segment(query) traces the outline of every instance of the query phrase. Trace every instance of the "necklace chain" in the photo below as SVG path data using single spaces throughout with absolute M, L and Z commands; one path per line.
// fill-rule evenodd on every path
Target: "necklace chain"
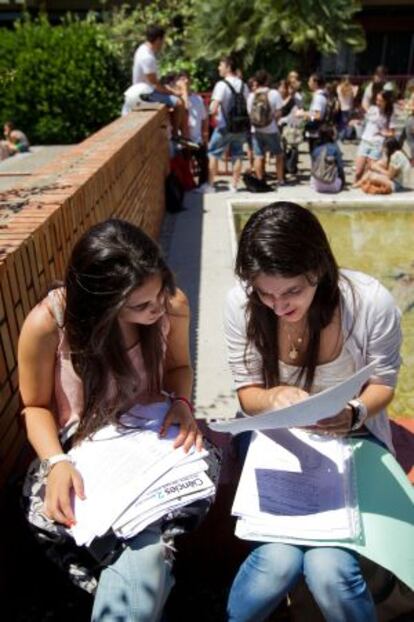
M 288 328 L 286 328 L 286 331 L 289 344 L 288 357 L 293 362 L 297 360 L 301 351 L 307 329 L 307 327 L 305 327 L 302 333 L 295 338 L 292 335 Z

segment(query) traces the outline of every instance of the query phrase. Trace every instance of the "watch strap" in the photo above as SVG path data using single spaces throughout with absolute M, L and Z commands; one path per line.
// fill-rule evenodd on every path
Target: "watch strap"
M 357 399 L 353 399 L 348 402 L 352 412 L 352 417 L 350 430 L 352 431 L 357 430 L 362 427 L 367 417 L 368 412 L 365 404 L 361 400 Z
M 45 459 L 41 461 L 41 465 L 42 471 L 43 476 L 47 476 L 55 465 L 61 462 L 68 462 L 73 463 L 72 457 L 69 455 L 64 453 L 60 453 Z

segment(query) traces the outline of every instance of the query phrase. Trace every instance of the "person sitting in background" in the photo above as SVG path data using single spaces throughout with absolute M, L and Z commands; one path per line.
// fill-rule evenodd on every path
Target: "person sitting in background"
M 30 144 L 26 135 L 20 130 L 16 129 L 12 121 L 6 121 L 4 125 L 4 136 L 5 140 L 0 142 L 0 161 L 18 153 L 23 153 L 29 151 Z
M 358 148 L 355 166 L 355 181 L 358 182 L 366 171 L 371 167 L 371 163 L 380 159 L 382 154 L 382 147 L 386 138 L 394 135 L 396 126 L 394 114 L 393 95 L 390 91 L 383 91 L 377 95 L 376 104 L 369 107 L 365 117 L 365 127 L 363 131 L 360 144 Z
M 410 178 L 411 168 L 409 159 L 401 147 L 399 140 L 395 137 L 390 137 L 385 140 L 383 149 L 384 157 L 379 161 L 372 163 L 370 169 L 355 186 L 360 187 L 363 191 L 369 194 L 387 194 L 404 190 L 410 187 Z
M 312 189 L 322 193 L 337 193 L 342 189 L 345 183 L 345 178 L 342 154 L 335 140 L 335 130 L 330 124 L 324 124 L 320 127 L 319 134 L 319 141 L 317 145 L 313 150 L 311 156 L 311 179 L 310 184 Z
M 178 75 L 175 82 L 175 86 L 179 91 L 184 102 L 188 117 L 189 139 L 199 147 L 192 152 L 197 161 L 199 169 L 198 187 L 197 191 L 204 192 L 208 181 L 208 165 L 207 148 L 209 136 L 209 119 L 207 109 L 201 96 L 193 92 L 189 73 L 185 71 L 181 71 Z
M 165 30 L 159 26 L 155 25 L 150 25 L 146 31 L 146 41 L 139 46 L 135 52 L 133 63 L 132 81 L 133 85 L 140 84 L 147 84 L 152 91 L 141 98 L 146 100 L 144 101 L 165 104 L 168 108 L 172 110 L 171 119 L 173 138 L 177 140 L 183 140 L 188 139 L 188 128 L 184 105 L 178 93 L 173 87 L 162 84 L 158 76 L 158 68 L 156 56 L 161 50 L 163 46 L 165 38 Z
M 254 93 L 250 93 L 247 101 L 247 105 L 250 116 L 251 124 L 252 141 L 254 156 L 254 168 L 256 176 L 259 180 L 263 180 L 265 175 L 265 161 L 266 153 L 276 157 L 276 174 L 279 185 L 284 184 L 284 166 L 283 151 L 277 121 L 280 117 L 283 104 L 282 98 L 277 90 L 269 88 L 269 74 L 264 70 L 258 70 L 255 75 L 256 82 L 258 86 Z

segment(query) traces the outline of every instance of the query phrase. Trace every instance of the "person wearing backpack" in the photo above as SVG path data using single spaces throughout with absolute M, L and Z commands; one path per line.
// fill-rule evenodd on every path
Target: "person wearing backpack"
M 231 57 L 224 57 L 219 61 L 218 70 L 221 80 L 215 84 L 212 94 L 210 108 L 210 114 L 217 117 L 217 124 L 210 139 L 208 148 L 209 162 L 209 190 L 214 192 L 213 183 L 218 171 L 218 161 L 228 149 L 233 163 L 233 175 L 230 191 L 236 191 L 240 178 L 242 167 L 243 145 L 246 141 L 250 126 L 250 120 L 247 109 L 248 88 L 236 74 L 237 68 L 235 60 Z
M 312 94 L 312 98 L 309 111 L 299 110 L 295 114 L 306 121 L 304 135 L 309 144 L 309 153 L 311 154 L 319 138 L 319 129 L 321 125 L 326 119 L 326 115 L 328 103 L 328 99 L 325 87 L 325 79 L 322 75 L 314 73 L 309 77 L 308 86 Z
M 342 189 L 345 183 L 345 176 L 342 158 L 342 154 L 335 140 L 335 130 L 330 124 L 324 123 L 319 127 L 319 141 L 317 145 L 313 150 L 311 156 L 311 179 L 310 184 L 312 189 L 322 193 L 337 193 Z
M 257 85 L 255 92 L 248 95 L 247 106 L 250 117 L 253 149 L 254 157 L 254 168 L 256 176 L 259 180 L 263 180 L 265 175 L 265 161 L 266 153 L 276 156 L 276 174 L 279 185 L 284 184 L 284 158 L 280 135 L 277 122 L 280 117 L 283 106 L 283 101 L 279 92 L 275 89 L 269 89 L 269 74 L 264 70 L 260 70 L 255 73 L 255 78 Z

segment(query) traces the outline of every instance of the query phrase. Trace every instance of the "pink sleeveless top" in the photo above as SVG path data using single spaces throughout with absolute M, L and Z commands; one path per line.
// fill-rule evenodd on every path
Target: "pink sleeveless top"
M 79 419 L 83 408 L 83 388 L 81 379 L 76 373 L 71 362 L 70 351 L 64 328 L 64 297 L 61 289 L 54 289 L 49 292 L 46 299 L 56 322 L 59 333 L 59 341 L 56 353 L 56 359 L 54 379 L 54 410 L 56 414 L 59 428 L 61 430 Z M 148 381 L 141 348 L 139 343 L 128 350 L 128 354 L 140 384 L 144 388 L 137 397 L 137 402 L 145 401 L 145 389 L 148 385 Z M 167 314 L 162 319 L 162 331 L 164 338 L 164 356 L 166 349 L 166 337 L 169 331 L 170 325 Z

